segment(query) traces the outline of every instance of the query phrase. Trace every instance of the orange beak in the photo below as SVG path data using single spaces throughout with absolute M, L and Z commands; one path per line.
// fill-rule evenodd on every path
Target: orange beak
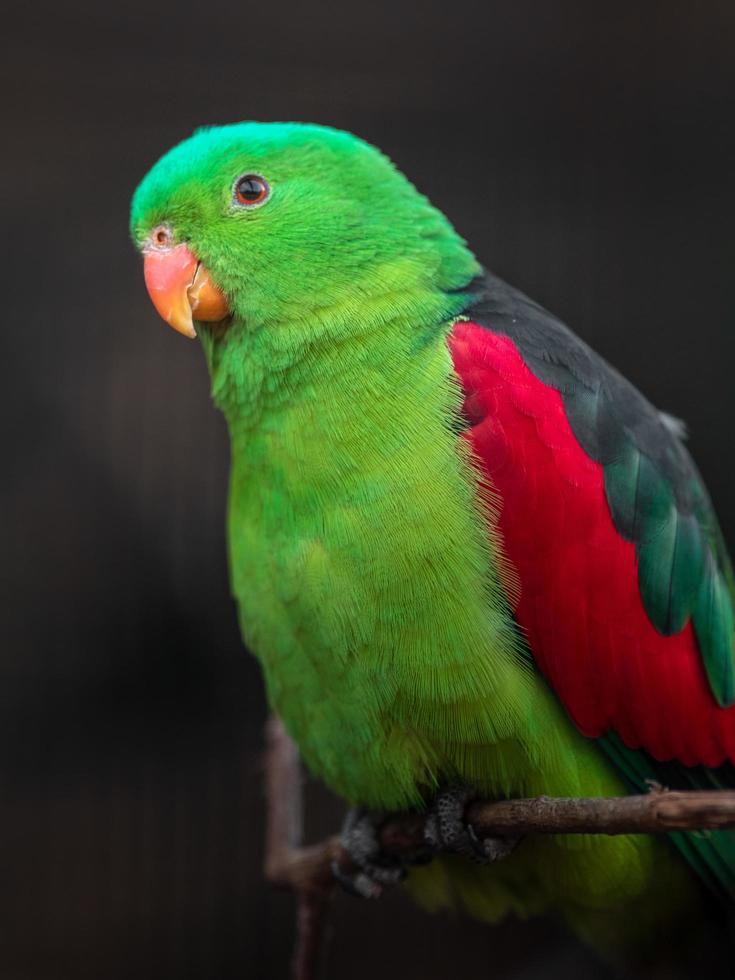
M 167 323 L 179 332 L 190 338 L 196 337 L 193 320 L 212 322 L 221 320 L 229 314 L 229 306 L 223 293 L 213 282 L 208 272 L 184 243 L 171 248 L 148 248 L 144 254 L 144 276 L 147 289 L 155 308 Z

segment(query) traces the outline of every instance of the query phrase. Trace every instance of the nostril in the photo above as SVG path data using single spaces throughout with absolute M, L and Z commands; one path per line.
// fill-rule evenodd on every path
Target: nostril
M 168 228 L 161 226 L 154 230 L 152 234 L 152 239 L 154 244 L 160 247 L 168 245 L 171 240 L 171 234 Z

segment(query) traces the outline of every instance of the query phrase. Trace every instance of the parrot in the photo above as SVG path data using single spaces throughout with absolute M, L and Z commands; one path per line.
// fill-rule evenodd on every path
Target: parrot
M 133 194 L 130 225 L 151 300 L 164 321 L 203 347 L 214 402 L 227 419 L 231 452 L 227 530 L 230 579 L 244 645 L 261 664 L 269 704 L 285 725 L 310 770 L 359 813 L 426 810 L 434 801 L 528 797 L 604 797 L 644 791 L 653 783 L 679 788 L 735 787 L 735 579 L 711 500 L 685 445 L 683 424 L 658 410 L 629 382 L 552 314 L 487 270 L 442 212 L 375 146 L 345 131 L 313 123 L 246 122 L 200 128 L 154 163 Z M 651 835 L 531 835 L 486 862 L 446 853 L 407 868 L 406 888 L 428 910 L 458 907 L 485 922 L 553 914 L 605 956 L 629 950 L 652 963 L 663 934 L 677 951 L 735 895 L 735 833 L 719 830 Z

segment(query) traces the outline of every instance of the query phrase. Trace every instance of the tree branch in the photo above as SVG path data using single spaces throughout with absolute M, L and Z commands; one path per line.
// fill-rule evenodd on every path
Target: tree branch
M 726 829 L 735 827 L 735 790 L 669 791 L 655 785 L 649 794 L 607 798 L 538 798 L 472 802 L 466 809 L 465 820 L 472 826 L 478 838 L 546 834 L 587 834 L 666 833 L 678 830 Z M 279 720 L 273 717 L 268 721 L 266 766 L 268 810 L 265 869 L 266 877 L 274 884 L 295 890 L 298 897 L 297 942 L 292 971 L 293 980 L 311 980 L 315 977 L 327 910 L 333 889 L 332 864 L 334 860 L 347 875 L 358 870 L 335 836 L 315 845 L 302 847 L 302 812 L 301 775 L 297 750 Z M 383 852 L 399 857 L 413 853 L 424 844 L 425 815 L 415 813 L 388 815 L 378 835 Z
M 292 960 L 291 973 L 294 980 L 311 980 L 316 976 L 329 904 L 334 887 L 328 843 L 309 847 L 302 847 L 303 829 L 302 781 L 298 751 L 278 718 L 271 715 L 266 726 L 266 787 L 267 809 L 265 860 L 265 875 L 273 884 L 294 889 L 297 896 L 296 944 Z M 339 840 L 335 838 L 336 846 L 333 857 L 339 857 Z

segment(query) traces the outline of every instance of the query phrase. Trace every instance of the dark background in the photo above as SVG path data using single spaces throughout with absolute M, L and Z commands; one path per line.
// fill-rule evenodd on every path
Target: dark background
M 241 648 L 226 576 L 224 521 L 228 452 L 224 423 L 210 404 L 202 353 L 158 320 L 143 289 L 140 263 L 127 238 L 127 210 L 132 189 L 157 156 L 200 124 L 252 118 L 312 120 L 347 128 L 380 145 L 451 218 L 489 266 L 554 310 L 644 389 L 659 406 L 684 417 L 730 541 L 735 541 L 735 470 L 732 465 L 735 239 L 734 7 L 727 3 L 461 2 L 326 4 L 125 3 L 6 3 L 1 15 L 3 394 L 3 614 L 0 670 L 0 976 L 5 980 L 164 980 L 284 977 L 291 943 L 291 900 L 267 887 L 261 876 L 263 808 L 259 761 L 266 708 L 257 663 Z M 447 917 L 429 918 L 397 893 L 373 905 L 339 896 L 325 977 L 607 977 L 586 951 L 550 923 L 510 924 L 495 929 Z M 342 806 L 313 788 L 311 836 L 336 828 Z

